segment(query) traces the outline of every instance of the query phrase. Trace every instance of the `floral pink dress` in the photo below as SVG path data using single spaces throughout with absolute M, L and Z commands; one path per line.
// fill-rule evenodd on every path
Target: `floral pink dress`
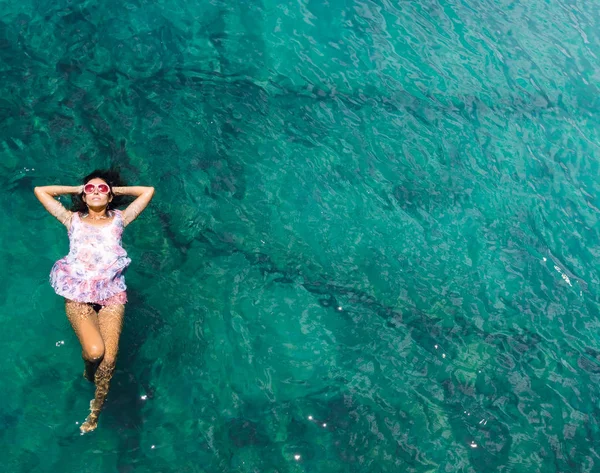
M 131 261 L 126 252 L 121 245 L 121 238 L 124 226 L 121 210 L 112 210 L 113 218 L 109 225 L 97 226 L 82 221 L 78 212 L 73 213 L 69 232 L 70 250 L 68 255 L 55 263 L 50 274 L 50 282 L 56 293 L 68 299 L 79 302 L 93 303 L 102 305 L 123 304 L 127 301 L 124 273 Z

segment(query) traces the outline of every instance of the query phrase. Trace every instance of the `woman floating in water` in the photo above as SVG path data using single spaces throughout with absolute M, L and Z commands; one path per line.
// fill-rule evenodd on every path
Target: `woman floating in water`
M 127 301 L 124 273 L 131 260 L 121 245 L 122 230 L 137 217 L 148 205 L 154 194 L 154 187 L 123 187 L 118 172 L 97 170 L 85 177 L 81 186 L 48 186 L 35 188 L 35 194 L 47 211 L 67 227 L 70 244 L 69 254 L 54 264 L 50 276 L 50 282 L 56 293 L 65 298 L 67 316 L 81 344 L 85 368 L 84 377 L 96 384 L 95 399 L 90 402 L 90 413 L 80 428 L 83 433 L 96 429 L 99 414 L 109 389 L 110 380 L 114 371 L 124 314 L 124 306 Z M 53 197 L 62 194 L 75 194 L 72 212 L 68 210 Z M 121 195 L 130 195 L 138 197 L 123 211 L 116 209 Z

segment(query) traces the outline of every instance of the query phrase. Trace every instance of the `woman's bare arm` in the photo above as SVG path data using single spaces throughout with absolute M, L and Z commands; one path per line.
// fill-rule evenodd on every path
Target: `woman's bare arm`
M 67 194 L 77 194 L 82 192 L 82 186 L 66 186 L 57 185 L 53 186 L 34 187 L 34 192 L 36 196 L 49 213 L 59 220 L 64 225 L 68 228 L 70 227 L 72 212 L 68 210 L 57 200 L 53 197 L 55 196 Z
M 112 190 L 115 195 L 132 195 L 137 197 L 123 212 L 124 227 L 126 226 L 138 217 L 141 212 L 145 209 L 151 200 L 154 194 L 154 187 L 134 186 L 132 187 L 113 187 Z

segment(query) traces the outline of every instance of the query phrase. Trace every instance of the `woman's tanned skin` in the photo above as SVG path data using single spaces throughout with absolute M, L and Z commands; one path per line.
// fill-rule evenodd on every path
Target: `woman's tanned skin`
M 80 428 L 83 433 L 91 431 L 97 427 L 98 417 L 108 392 L 110 381 L 114 372 L 118 349 L 119 340 L 122 328 L 125 308 L 124 304 L 114 304 L 102 306 L 65 299 L 65 308 L 68 319 L 81 344 L 84 363 L 84 377 L 96 384 L 95 397 L 90 403 L 90 413 Z M 87 214 L 82 217 L 86 224 L 97 226 L 109 225 L 113 217 L 107 214 L 108 205 L 116 195 L 131 195 L 137 197 L 122 213 L 124 227 L 130 224 L 148 205 L 154 194 L 154 187 L 113 187 L 108 194 L 103 194 L 98 191 L 98 184 L 108 184 L 100 178 L 93 178 L 85 184 L 96 184 L 96 190 L 90 194 L 83 194 L 82 198 L 87 207 Z M 54 197 L 67 194 L 82 194 L 84 186 L 56 186 L 35 187 L 34 191 L 36 196 L 49 213 L 70 229 L 73 212 L 67 209 Z

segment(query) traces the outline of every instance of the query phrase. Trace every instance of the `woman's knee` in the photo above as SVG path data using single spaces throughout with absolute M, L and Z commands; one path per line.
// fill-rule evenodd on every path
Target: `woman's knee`
M 105 352 L 104 345 L 101 343 L 95 343 L 88 346 L 84 347 L 82 354 L 84 359 L 91 362 L 97 362 L 103 359 Z

